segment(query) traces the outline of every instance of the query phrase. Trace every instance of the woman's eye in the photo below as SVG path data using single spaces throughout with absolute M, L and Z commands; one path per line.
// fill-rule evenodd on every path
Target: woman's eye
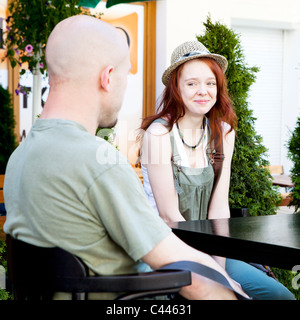
M 211 86 L 215 86 L 217 84 L 214 82 L 209 82 L 208 85 Z

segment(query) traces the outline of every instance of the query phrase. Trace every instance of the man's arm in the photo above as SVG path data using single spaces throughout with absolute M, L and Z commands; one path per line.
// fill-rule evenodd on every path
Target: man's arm
M 187 260 L 196 262 L 207 266 L 218 271 L 225 276 L 233 288 L 238 292 L 247 297 L 247 296 L 235 282 L 230 278 L 222 267 L 210 256 L 187 245 L 172 233 L 171 233 L 154 247 L 151 251 L 141 259 L 155 270 L 167 264 L 182 260 Z M 192 285 L 183 287 L 179 293 L 187 299 L 194 300 L 235 300 L 236 298 L 235 294 L 230 290 L 221 285 L 216 282 L 209 279 L 198 274 L 192 273 Z

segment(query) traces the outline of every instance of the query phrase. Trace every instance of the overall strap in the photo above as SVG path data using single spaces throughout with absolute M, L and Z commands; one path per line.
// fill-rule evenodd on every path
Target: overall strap
M 176 144 L 174 135 L 173 130 L 170 130 L 169 132 L 171 145 L 172 151 L 172 158 L 173 170 L 174 182 L 175 188 L 178 194 L 184 193 L 183 192 L 183 191 L 179 184 L 177 175 L 181 170 L 181 157 L 178 151 L 177 144 Z M 161 118 L 159 118 L 154 121 L 162 124 L 167 127 L 169 127 L 169 123 L 165 120 Z M 174 165 L 177 168 L 175 169 L 174 170 Z
M 165 120 L 161 118 L 159 118 L 155 120 L 151 123 L 160 123 L 167 127 L 169 126 L 169 123 Z
M 172 151 L 172 160 L 176 166 L 178 166 L 179 170 L 181 167 L 181 160 L 182 160 L 178 150 L 174 135 L 173 130 L 172 130 L 169 132 L 170 136 Z
M 223 139 L 221 136 L 220 143 L 221 144 L 214 144 L 216 145 L 214 154 L 213 158 L 214 160 L 213 167 L 215 176 L 214 179 L 214 185 L 217 183 L 221 174 L 223 163 L 225 157 L 223 151 Z M 219 137 L 219 136 L 218 132 L 215 139 L 215 141 L 218 141 Z
M 181 167 L 181 157 L 178 151 L 177 144 L 176 145 L 174 134 L 172 129 L 171 131 L 169 131 L 171 143 L 172 153 L 172 160 L 176 166 Z M 169 123 L 165 120 L 161 118 L 155 120 L 152 122 L 157 122 L 162 124 L 167 127 L 169 126 Z
M 213 167 L 214 173 L 214 186 L 215 186 L 219 179 L 221 174 L 222 169 L 223 161 L 225 157 L 223 151 L 223 138 L 220 139 L 220 136 L 218 132 L 216 132 L 216 136 L 215 138 L 211 143 L 211 147 L 207 148 L 207 152 L 210 159 L 210 161 Z M 211 133 L 211 130 L 209 126 L 209 120 L 207 117 L 208 130 L 208 134 L 210 137 Z M 220 141 L 220 143 L 217 142 Z
M 179 195 L 183 193 L 183 191 L 179 183 L 177 174 L 181 171 L 181 157 L 178 151 L 177 144 L 176 145 L 174 134 L 172 129 L 169 133 L 170 135 L 170 136 L 172 151 L 172 156 L 173 172 L 175 189 Z M 176 169 L 174 167 L 175 165 Z
M 165 120 L 161 118 L 159 118 L 155 120 L 151 123 L 160 123 L 167 127 L 168 127 L 168 122 Z M 137 159 L 135 164 L 136 166 L 139 165 L 140 162 L 142 157 L 142 154 L 141 149 L 143 148 L 140 148 L 139 155 Z

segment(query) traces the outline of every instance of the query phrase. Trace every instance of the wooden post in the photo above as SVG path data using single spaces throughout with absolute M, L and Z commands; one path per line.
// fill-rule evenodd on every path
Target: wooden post
M 144 76 L 143 93 L 144 91 L 143 104 L 143 117 L 146 117 L 155 113 L 156 87 L 156 2 L 154 1 L 143 3 L 145 8 L 144 15 Z

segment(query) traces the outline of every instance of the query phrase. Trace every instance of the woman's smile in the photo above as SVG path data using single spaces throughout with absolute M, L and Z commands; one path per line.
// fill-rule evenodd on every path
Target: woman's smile
M 202 98 L 201 100 L 197 99 L 199 100 L 194 100 L 195 103 L 203 105 L 201 104 L 205 104 L 209 102 L 211 100 L 206 99 L 208 100 L 203 100 Z

